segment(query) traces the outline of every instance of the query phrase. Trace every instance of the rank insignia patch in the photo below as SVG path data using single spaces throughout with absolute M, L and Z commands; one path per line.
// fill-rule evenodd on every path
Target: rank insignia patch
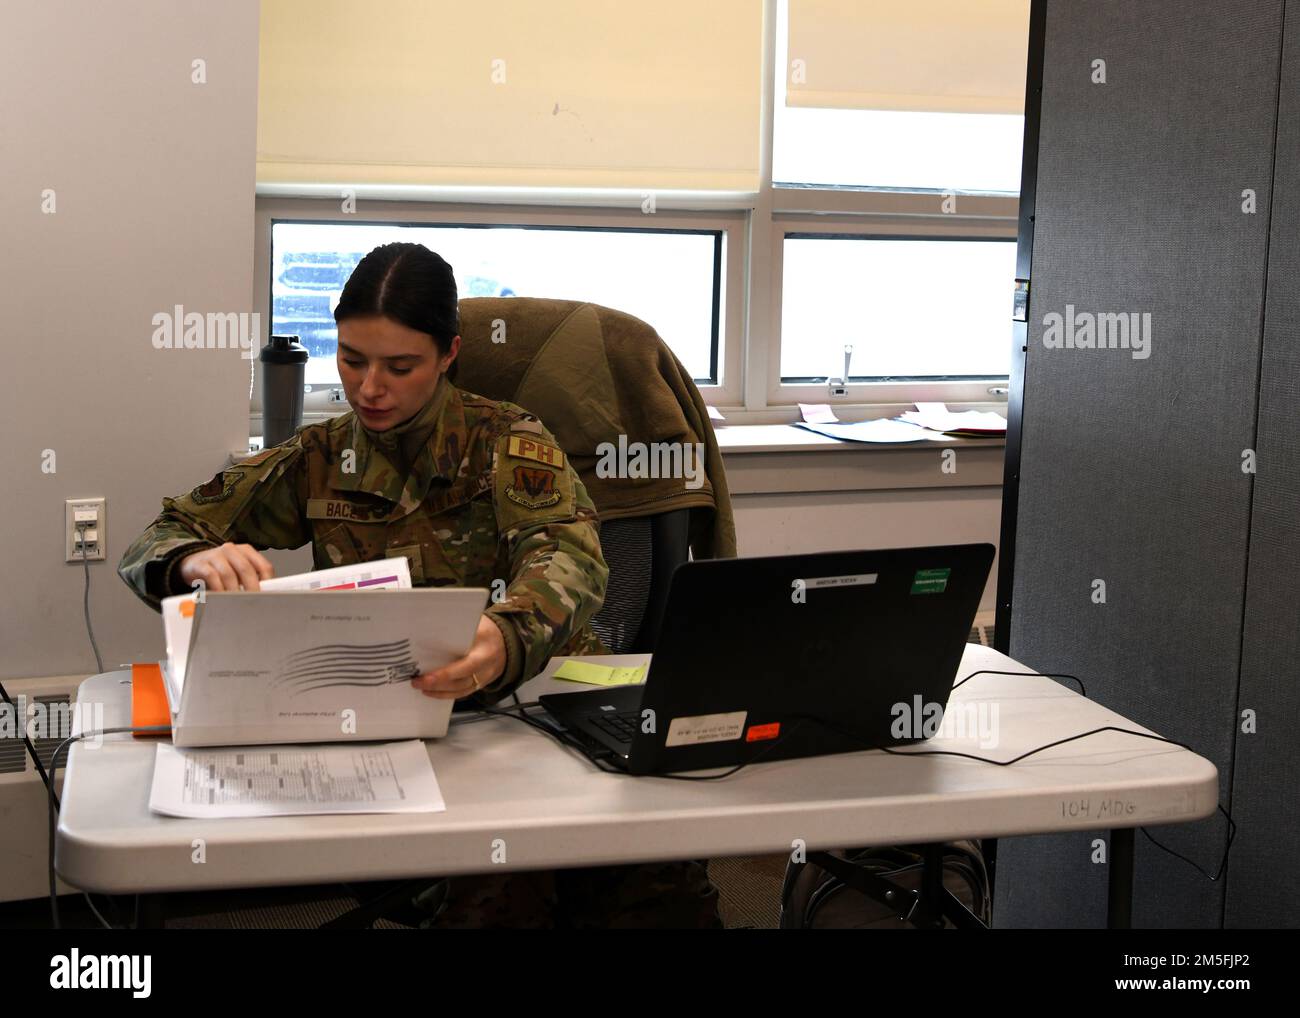
M 561 499 L 561 493 L 556 487 L 556 472 L 548 468 L 517 466 L 513 470 L 513 482 L 504 489 L 507 497 L 517 503 L 531 509 L 536 509 L 556 505 Z

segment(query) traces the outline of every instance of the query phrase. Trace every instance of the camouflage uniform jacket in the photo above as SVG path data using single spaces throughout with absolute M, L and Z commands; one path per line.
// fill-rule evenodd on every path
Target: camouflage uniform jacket
M 586 623 L 603 602 L 608 572 L 599 544 L 597 512 L 580 479 L 544 425 L 517 405 L 461 392 L 444 377 L 427 405 L 413 420 L 381 434 L 364 429 L 354 412 L 299 429 L 293 438 L 224 470 L 186 494 L 163 499 L 163 511 L 123 555 L 118 574 L 156 611 L 161 597 L 189 591 L 176 574 L 182 557 L 227 541 L 290 550 L 311 541 L 316 569 L 406 555 L 415 586 L 482 586 L 494 592 L 486 612 L 501 629 L 508 654 L 504 674 L 477 697 L 480 703 L 494 703 L 541 669 L 553 654 L 605 651 Z M 398 465 L 397 434 L 422 425 L 429 433 L 405 472 Z

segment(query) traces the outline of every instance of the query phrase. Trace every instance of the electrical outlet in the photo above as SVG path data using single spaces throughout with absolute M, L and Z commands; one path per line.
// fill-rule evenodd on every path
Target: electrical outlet
M 84 558 L 89 561 L 101 561 L 105 559 L 106 535 L 106 501 L 103 497 L 95 498 L 69 499 L 65 501 L 65 562 L 81 562 L 83 557 L 82 543 L 84 540 Z M 85 528 L 80 534 L 78 528 Z

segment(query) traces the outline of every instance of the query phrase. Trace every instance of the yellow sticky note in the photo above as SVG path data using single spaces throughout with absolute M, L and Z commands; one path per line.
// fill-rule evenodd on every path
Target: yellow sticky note
M 572 659 L 564 662 L 554 674 L 554 678 L 602 686 L 614 686 L 639 683 L 644 679 L 646 672 L 645 666 L 613 667 Z

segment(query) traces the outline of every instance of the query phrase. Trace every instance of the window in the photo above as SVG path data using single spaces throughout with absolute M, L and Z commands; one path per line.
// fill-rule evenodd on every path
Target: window
M 1009 372 L 1011 287 L 1015 272 L 1016 244 L 1012 241 L 950 240 L 927 238 L 884 238 L 786 233 L 783 252 L 781 382 L 822 382 L 833 376 L 843 378 L 846 347 L 852 347 L 848 382 L 1006 377 Z
M 778 101 L 776 107 L 773 178 L 779 184 L 803 184 L 963 192 L 1019 193 L 1023 116 L 792 108 Z
M 772 180 L 780 184 L 1015 194 L 1019 189 L 1029 0 L 915 0 L 907 5 L 864 3 L 860 0 L 795 0 L 779 0 L 777 21 Z
M 296 334 L 308 349 L 307 384 L 328 386 L 339 384 L 335 361 L 337 335 L 332 315 L 346 280 L 365 253 L 379 245 L 398 241 L 424 244 L 452 264 L 460 297 L 530 296 L 591 301 L 631 314 L 652 325 L 699 384 L 717 383 L 721 324 L 723 233 L 717 230 L 688 230 L 487 225 L 274 222 L 272 226 L 271 328 L 275 334 Z
M 772 330 L 766 362 L 768 405 L 832 401 L 879 407 L 918 400 L 984 403 L 1009 372 L 1017 206 L 1021 164 L 1028 0 L 992 0 L 980 6 L 949 0 L 918 0 L 904 7 L 847 0 L 777 0 L 772 85 Z M 828 397 L 828 379 L 846 382 L 848 395 Z

